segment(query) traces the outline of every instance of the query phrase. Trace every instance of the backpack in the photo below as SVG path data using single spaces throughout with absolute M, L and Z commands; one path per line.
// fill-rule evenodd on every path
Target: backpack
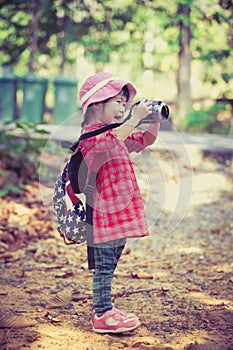
M 58 177 L 55 183 L 53 198 L 53 204 L 58 224 L 57 229 L 64 241 L 66 245 L 82 243 L 86 241 L 89 248 L 92 242 L 93 244 L 92 215 L 92 196 L 95 188 L 95 184 L 98 173 L 94 171 L 90 171 L 90 176 L 88 182 L 87 181 L 88 168 L 79 145 L 80 141 L 97 135 L 121 125 L 121 123 L 114 123 L 84 134 L 73 144 L 66 142 L 62 142 L 62 148 L 69 148 L 73 153 L 64 168 L 62 172 Z M 80 198 L 82 193 L 86 198 L 85 202 Z

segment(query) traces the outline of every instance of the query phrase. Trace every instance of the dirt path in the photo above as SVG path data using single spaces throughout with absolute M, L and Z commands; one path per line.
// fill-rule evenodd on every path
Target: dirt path
M 91 291 L 92 274 L 87 268 L 85 246 L 67 247 L 63 245 L 47 216 L 41 200 L 38 184 L 33 184 L 28 187 L 24 197 L 16 200 L 9 198 L 1 201 L 0 252 L 1 287 L 0 332 L 0 349 L 5 350 L 41 349 L 50 350 L 161 349 L 216 350 L 233 349 L 233 256 L 232 252 L 233 236 L 233 225 L 232 162 L 231 158 L 222 156 L 218 161 L 212 157 L 193 159 L 192 169 L 183 163 L 179 178 L 177 174 L 177 166 L 162 152 L 156 155 L 157 163 L 146 182 L 139 169 L 138 176 L 143 195 L 148 198 L 146 183 L 151 180 L 154 185 L 149 187 L 149 199 L 145 202 L 151 234 L 150 238 L 128 242 L 116 272 L 113 285 L 114 303 L 120 308 L 129 312 L 134 311 L 140 318 L 142 325 L 136 331 L 123 335 L 98 335 L 92 332 L 90 321 L 92 308 Z M 189 205 L 181 210 L 171 198 L 178 197 L 177 193 L 190 188 L 190 175 L 192 180 L 192 196 L 189 200 Z M 176 220 L 169 221 L 173 208 L 178 210 Z M 169 196 L 164 197 L 163 192 L 164 178 Z M 150 169 L 152 160 L 145 155 L 144 160 Z M 180 225 L 178 218 L 185 214 Z M 162 178 L 160 174 L 161 169 L 165 169 Z M 188 203 L 188 197 L 180 196 Z M 140 169 L 139 161 L 135 158 L 136 163 Z

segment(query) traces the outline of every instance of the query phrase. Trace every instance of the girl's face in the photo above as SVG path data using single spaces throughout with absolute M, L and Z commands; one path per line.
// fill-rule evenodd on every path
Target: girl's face
M 109 124 L 117 122 L 121 122 L 124 116 L 126 109 L 126 102 L 127 104 L 126 97 L 121 93 L 116 96 L 110 99 L 106 102 L 101 104 L 102 108 L 101 109 L 101 113 L 100 118 L 101 122 L 106 123 L 104 124 Z

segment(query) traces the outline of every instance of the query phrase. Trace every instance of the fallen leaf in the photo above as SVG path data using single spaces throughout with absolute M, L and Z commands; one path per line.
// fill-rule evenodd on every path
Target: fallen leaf
M 133 348 L 138 348 L 142 346 L 140 345 L 152 345 L 150 342 L 146 341 L 138 341 L 136 342 L 131 345 Z
M 61 321 L 61 320 L 55 317 L 53 317 L 50 315 L 47 316 L 48 320 L 49 320 L 55 323 L 60 323 Z
M 34 320 L 30 320 L 22 316 L 5 315 L 0 317 L 0 328 L 24 328 L 36 325 L 38 323 Z
M 69 294 L 61 293 L 57 295 L 50 299 L 48 304 L 48 308 L 53 308 L 64 307 L 70 304 L 72 300 L 72 296 Z
M 132 272 L 131 275 L 132 278 L 139 279 L 147 279 L 145 280 L 149 279 L 153 279 L 153 275 L 148 273 L 136 273 Z

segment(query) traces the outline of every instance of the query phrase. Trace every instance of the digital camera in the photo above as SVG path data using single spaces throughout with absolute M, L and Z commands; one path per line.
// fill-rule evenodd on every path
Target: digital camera
M 167 120 L 169 116 L 169 109 L 167 105 L 164 102 L 155 100 L 147 100 L 152 102 L 152 113 L 148 115 L 143 119 L 140 121 L 138 125 L 143 124 L 151 124 L 159 122 L 161 122 L 161 117 L 163 120 Z M 129 115 L 127 117 L 124 121 L 125 122 L 131 118 L 132 113 L 132 109 L 142 101 L 138 101 L 132 105 L 130 109 Z
M 151 100 L 152 104 L 152 113 L 147 116 L 142 120 L 141 120 L 140 124 L 144 123 L 151 124 L 161 121 L 161 116 L 163 120 L 167 120 L 169 116 L 169 109 L 167 105 L 163 102 L 161 101 Z

